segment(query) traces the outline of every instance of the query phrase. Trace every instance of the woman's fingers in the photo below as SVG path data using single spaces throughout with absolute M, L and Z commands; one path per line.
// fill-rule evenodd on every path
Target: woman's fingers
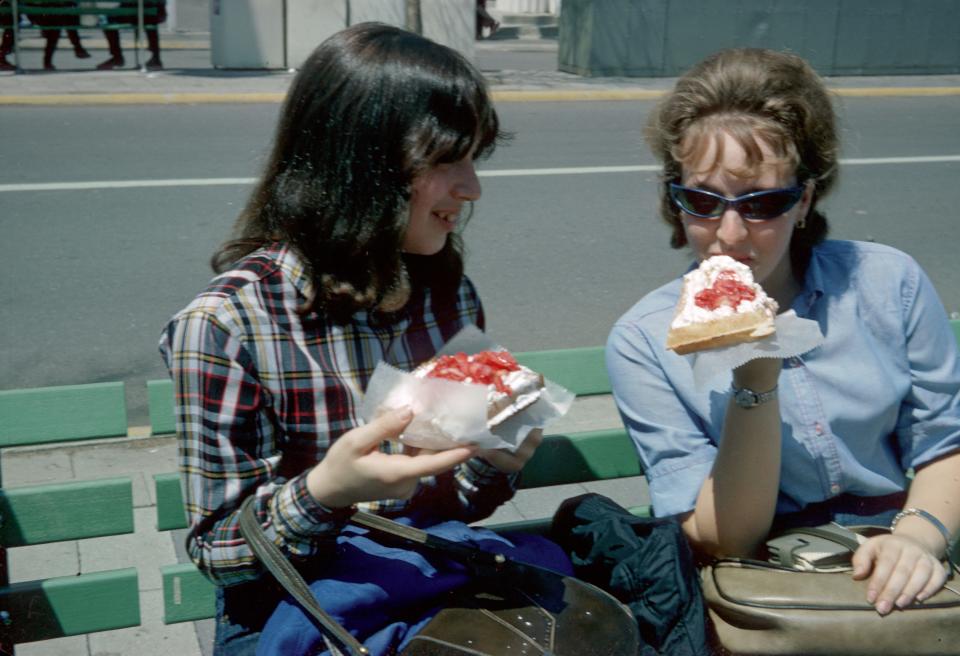
M 930 578 L 924 586 L 915 597 L 918 602 L 922 602 L 931 597 L 945 585 L 948 577 L 948 573 L 945 567 L 938 561 L 934 565 Z
M 872 538 L 858 549 L 853 558 L 853 577 L 860 580 L 870 574 L 867 591 L 867 601 L 875 606 L 878 613 L 885 615 L 892 611 L 894 607 L 903 608 L 917 601 L 924 601 L 941 588 L 946 579 L 946 572 L 935 556 L 913 541 L 899 536 L 887 535 Z
M 345 434 L 341 439 L 346 438 L 354 451 L 358 453 L 366 453 L 379 446 L 382 442 L 392 439 L 397 439 L 413 418 L 413 412 L 409 407 L 388 411 L 366 424 L 357 427 Z
M 899 608 L 904 608 L 913 603 L 919 593 L 926 585 L 930 580 L 933 573 L 933 563 L 931 563 L 929 558 L 922 557 L 916 561 L 903 586 L 895 600 L 894 605 Z
M 476 448 L 467 446 L 454 448 L 437 452 L 422 452 L 414 456 L 391 456 L 391 466 L 396 468 L 398 474 L 405 478 L 418 479 L 427 476 L 435 476 L 445 472 L 464 462 L 476 454 Z

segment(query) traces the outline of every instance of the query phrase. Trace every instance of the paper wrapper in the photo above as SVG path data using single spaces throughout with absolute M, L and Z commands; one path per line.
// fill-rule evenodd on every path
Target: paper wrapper
M 513 452 L 520 446 L 531 430 L 544 427 L 549 421 L 564 416 L 571 406 L 576 395 L 559 385 L 547 379 L 537 401 L 492 428 L 488 427 L 487 389 L 485 385 L 465 384 L 437 378 L 420 378 L 381 362 L 376 368 L 368 385 L 360 411 L 361 417 L 368 422 L 386 411 L 408 406 L 414 411 L 414 418 L 400 437 L 403 443 L 418 447 L 440 450 L 468 444 L 491 449 L 504 449 Z M 451 339 L 438 354 L 450 355 L 460 352 L 471 354 L 486 350 L 503 350 L 475 326 L 467 326 Z
M 775 334 L 760 340 L 690 354 L 695 384 L 699 388 L 705 387 L 709 380 L 720 374 L 728 374 L 733 369 L 752 360 L 762 358 L 772 358 L 783 359 L 800 355 L 809 351 L 823 343 L 824 338 L 816 321 L 799 318 L 792 309 L 775 317 Z

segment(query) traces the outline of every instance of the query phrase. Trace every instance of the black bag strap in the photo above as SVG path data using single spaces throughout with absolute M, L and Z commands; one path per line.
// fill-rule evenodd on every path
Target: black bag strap
M 323 610 L 312 593 L 307 583 L 275 544 L 266 537 L 257 519 L 253 505 L 256 495 L 249 495 L 241 505 L 239 526 L 241 533 L 254 553 L 265 567 L 315 621 L 323 636 L 340 649 L 356 656 L 365 656 L 370 652 L 330 615 Z

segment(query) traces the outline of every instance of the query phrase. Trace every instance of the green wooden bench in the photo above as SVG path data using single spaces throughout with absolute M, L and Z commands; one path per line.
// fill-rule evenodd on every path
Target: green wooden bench
M 141 623 L 137 569 L 129 568 L 9 584 L 4 559 L 0 557 L 0 645 L 11 654 L 13 644 L 136 626 Z M 9 548 L 133 532 L 132 481 L 122 478 L 9 488 L 0 486 L 0 556 Z M 123 383 L 94 384 L 0 392 L 0 447 L 31 446 L 128 435 Z M 526 469 L 523 486 L 527 488 L 640 475 L 637 459 L 623 429 L 548 436 Z M 610 390 L 600 347 L 517 354 L 521 361 L 582 396 L 608 394 Z M 190 563 L 161 565 L 165 623 L 170 624 L 214 616 L 214 586 Z M 186 527 L 178 473 L 155 475 L 158 532 Z M 171 434 L 174 429 L 172 384 L 168 379 L 146 383 L 152 435 Z M 496 525 L 503 529 L 535 531 L 545 529 L 548 519 Z
M 0 6 L 0 16 L 26 16 L 30 22 L 25 24 L 13 19 L 11 28 L 14 33 L 14 49 L 18 72 L 22 69 L 20 53 L 20 31 L 25 30 L 134 30 L 136 40 L 144 30 L 155 30 L 159 27 L 154 19 L 158 16 L 163 0 L 138 0 L 138 4 L 121 6 L 116 0 L 80 0 L 72 6 L 51 6 L 51 0 L 10 0 L 10 3 Z M 58 21 L 48 20 L 46 25 L 37 24 L 36 16 L 44 16 L 50 19 L 54 17 L 64 17 Z M 137 68 L 139 66 L 139 42 L 134 48 Z M 85 24 L 84 17 L 93 17 L 95 25 Z M 120 19 L 125 22 L 108 22 L 100 18 Z
M 137 569 L 126 568 L 8 584 L 7 549 L 42 544 L 132 533 L 134 529 L 132 479 L 117 478 L 0 489 L 0 653 L 12 653 L 14 644 L 135 626 L 141 624 Z M 99 438 L 126 436 L 128 430 L 123 383 L 93 384 L 0 392 L 0 447 L 68 443 Z

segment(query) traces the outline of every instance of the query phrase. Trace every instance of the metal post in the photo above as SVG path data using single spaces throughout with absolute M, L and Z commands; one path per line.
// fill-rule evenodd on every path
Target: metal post
M 19 41 L 19 19 L 18 0 L 12 0 L 12 5 L 11 7 L 12 13 L 11 17 L 14 36 L 14 54 L 16 62 L 15 67 L 15 73 L 20 74 L 24 72 L 21 65 L 21 55 Z
M 144 29 L 144 0 L 137 0 L 138 15 L 137 18 L 137 27 L 134 46 L 135 48 L 135 66 L 141 70 L 141 72 L 146 72 L 145 62 L 142 66 L 140 60 L 140 37 L 146 37 Z

